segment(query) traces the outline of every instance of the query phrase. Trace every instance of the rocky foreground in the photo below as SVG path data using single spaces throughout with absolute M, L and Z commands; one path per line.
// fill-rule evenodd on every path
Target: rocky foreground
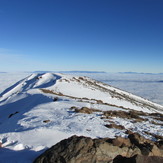
M 137 163 L 162 163 L 163 161 L 163 141 L 159 141 L 155 142 L 148 140 L 136 133 L 130 133 L 127 138 L 118 137 L 114 139 L 105 138 L 99 139 L 93 139 L 88 137 L 80 136 L 81 137 L 75 136 L 75 135 L 56 144 L 46 151 L 33 162 L 36 163 L 90 163 L 132 163 L 130 162 Z

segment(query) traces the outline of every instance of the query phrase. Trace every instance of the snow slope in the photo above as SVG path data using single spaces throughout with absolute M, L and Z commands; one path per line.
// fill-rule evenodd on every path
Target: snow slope
M 9 158 L 13 162 L 31 162 L 43 151 L 48 147 L 49 147 L 61 140 L 75 134 L 80 135 L 90 136 L 94 138 L 97 137 L 105 137 L 126 136 L 125 131 L 112 128 L 109 129 L 105 127 L 106 122 L 101 117 L 101 111 L 116 110 L 122 110 L 127 112 L 130 110 L 136 110 L 146 112 L 148 113 L 163 112 L 163 106 L 151 102 L 147 100 L 105 84 L 98 82 L 87 77 L 78 77 L 56 73 L 57 74 L 47 73 L 42 74 L 33 74 L 18 82 L 4 91 L 0 95 L 0 138 L 2 142 L 2 146 L 0 154 L 0 162 L 9 162 Z M 142 133 L 149 128 L 151 133 L 155 134 L 162 135 L 163 131 L 161 124 L 156 126 L 150 123 L 150 121 L 144 124 L 140 123 L 133 124 L 129 119 L 115 118 L 111 120 L 118 124 L 124 125 L 128 129 L 132 128 L 135 131 Z M 98 109 L 99 111 L 88 114 L 75 113 L 72 107 L 80 108 L 83 107 Z

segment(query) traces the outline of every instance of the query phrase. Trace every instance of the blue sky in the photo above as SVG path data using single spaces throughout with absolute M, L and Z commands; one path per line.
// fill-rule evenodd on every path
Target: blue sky
M 56 71 L 61 70 L 89 70 L 96 71 L 119 72 L 129 71 L 140 72 L 151 72 L 158 73 L 163 72 L 163 0 L 0 0 L 0 71 L 23 71 L 46 70 Z

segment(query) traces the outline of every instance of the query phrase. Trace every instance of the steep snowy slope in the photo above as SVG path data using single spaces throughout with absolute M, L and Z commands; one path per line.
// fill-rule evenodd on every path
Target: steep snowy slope
M 38 93 L 39 89 L 40 90 L 45 93 L 49 93 L 67 97 L 74 99 L 74 98 L 83 100 L 86 99 L 95 103 L 97 103 L 99 99 L 101 103 L 104 103 L 109 105 L 114 106 L 120 107 L 128 109 L 132 109 L 149 112 L 162 112 L 163 110 L 163 106 L 156 104 L 144 99 L 126 92 L 120 90 L 113 87 L 96 81 L 88 78 L 86 77 L 75 77 L 67 75 L 59 74 L 54 74 L 46 73 L 41 75 L 39 74 L 34 74 L 23 80 L 17 83 L 13 86 L 2 93 L 1 96 L 0 100 L 2 104 L 0 105 L 7 103 L 23 98 L 28 96 L 32 94 L 41 94 L 41 92 Z
M 162 123 L 160 115 L 163 111 L 163 106 L 154 103 L 134 95 L 105 84 L 96 81 L 86 77 L 77 77 L 61 74 L 44 73 L 46 74 L 33 74 L 26 78 L 18 82 L 0 94 L 0 137 L 3 149 L 0 153 L 0 162 L 9 162 L 7 158 L 12 158 L 12 162 L 30 162 L 44 150 L 61 140 L 75 134 L 80 135 L 90 136 L 94 138 L 99 137 L 105 137 L 126 136 L 126 130 L 130 130 L 137 132 L 151 139 L 156 139 L 155 135 L 163 136 Z M 126 126 L 121 129 L 107 126 L 113 123 L 116 125 Z M 115 110 L 124 116 L 119 115 L 113 116 Z M 157 119 L 152 116 L 158 115 Z M 20 153 L 24 153 L 22 158 Z M 19 158 L 16 157 L 19 153 Z

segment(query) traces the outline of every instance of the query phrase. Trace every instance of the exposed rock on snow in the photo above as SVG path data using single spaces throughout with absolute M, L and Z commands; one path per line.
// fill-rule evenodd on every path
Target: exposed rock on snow
M 151 141 L 148 140 L 142 137 L 138 134 L 130 134 L 127 139 L 120 137 L 118 137 L 114 139 L 110 139 L 106 138 L 102 139 L 92 139 L 88 137 L 83 137 L 73 136 L 58 143 L 46 151 L 33 162 L 36 163 L 42 163 L 46 162 L 51 163 L 57 162 L 58 163 L 71 163 L 98 162 L 104 162 L 102 163 L 111 162 L 119 162 L 128 158 L 128 160 L 134 160 L 138 163 L 140 163 L 141 159 L 139 158 L 145 158 L 149 160 L 163 160 L 163 156 L 161 159 L 161 157 L 163 154 L 163 150 L 159 149 L 157 145 Z M 148 157 L 150 156 L 156 156 L 154 157 Z
M 108 128 L 115 128 L 121 130 L 125 129 L 125 127 L 121 125 L 118 125 L 112 122 L 110 123 L 112 124 L 106 124 L 105 126 Z
M 78 113 L 92 114 L 94 112 L 102 112 L 100 110 L 86 107 L 79 108 L 81 109 L 75 107 L 71 107 L 72 110 L 73 108 L 75 112 Z

